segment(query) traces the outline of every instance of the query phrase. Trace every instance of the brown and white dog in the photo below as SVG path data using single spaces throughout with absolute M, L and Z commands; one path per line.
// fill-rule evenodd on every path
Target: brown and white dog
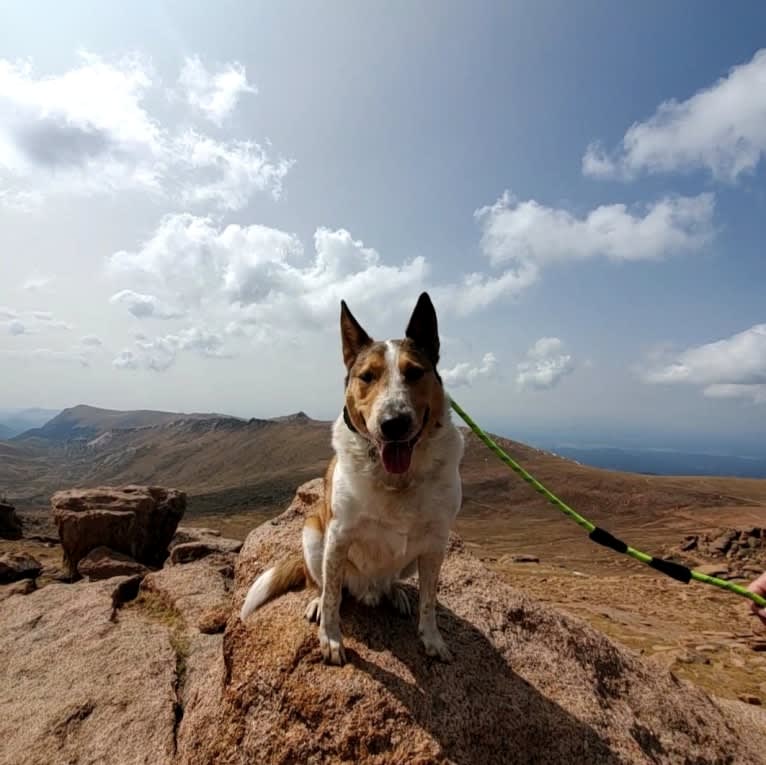
M 325 475 L 325 502 L 318 512 L 306 518 L 303 531 L 303 556 L 285 559 L 259 576 L 247 594 L 240 616 L 242 620 L 271 598 L 308 581 L 320 588 L 320 595 L 310 602 L 304 615 L 318 624 L 321 649 L 325 662 L 341 665 L 345 660 L 339 613 L 343 587 L 365 604 L 376 605 L 385 597 L 404 615 L 411 614 L 410 600 L 398 580 L 419 572 L 419 633 L 427 654 L 449 662 L 451 655 L 438 629 L 435 616 L 437 585 L 451 527 L 463 499 L 458 465 L 463 453 L 463 438 L 451 420 L 448 400 L 436 368 L 440 346 L 435 309 L 427 293 L 420 296 L 403 339 L 373 342 L 342 301 L 340 321 L 344 362 L 347 370 L 344 410 L 334 423 L 332 438 L 335 455 Z

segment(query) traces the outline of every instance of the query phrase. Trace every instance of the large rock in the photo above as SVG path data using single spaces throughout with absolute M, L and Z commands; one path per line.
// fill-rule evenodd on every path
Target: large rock
M 292 592 L 267 604 L 243 625 L 236 616 L 252 578 L 281 555 L 299 550 L 303 517 L 321 497 L 321 481 L 303 486 L 288 512 L 251 532 L 238 559 L 233 609 L 223 638 L 223 675 L 213 667 L 204 687 L 188 698 L 178 738 L 178 757 L 181 763 L 368 763 L 610 763 L 766 763 L 766 726 L 762 718 L 740 714 L 741 705 L 723 707 L 701 690 L 641 660 L 580 621 L 533 602 L 490 572 L 454 539 L 443 571 L 438 620 L 456 661 L 448 666 L 426 659 L 413 621 L 385 608 L 369 609 L 346 599 L 341 613 L 349 663 L 343 668 L 325 666 L 321 661 L 316 628 L 302 618 L 310 592 Z
M 24 579 L 34 579 L 40 575 L 43 566 L 32 556 L 23 552 L 12 552 L 0 555 L 0 584 L 5 584 L 18 581 Z
M 288 511 L 249 536 L 232 580 L 234 555 L 216 554 L 183 566 L 170 566 L 146 576 L 139 586 L 138 577 L 52 585 L 0 602 L 0 765 L 153 765 L 265 763 L 459 763 L 676 763 L 753 765 L 766 762 L 766 728 L 762 709 L 737 702 L 719 702 L 614 644 L 582 623 L 531 602 L 490 573 L 454 540 L 445 568 L 439 620 L 456 658 L 450 666 L 425 659 L 413 622 L 385 609 L 368 609 L 347 601 L 342 611 L 350 663 L 343 668 L 326 667 L 320 660 L 316 630 L 301 618 L 309 592 L 293 592 L 267 605 L 242 626 L 236 614 L 252 578 L 277 556 L 299 548 L 302 516 L 320 496 L 321 482 L 303 486 Z M 209 613 L 230 613 L 225 634 L 203 634 Z
M 148 568 L 131 557 L 115 551 L 107 547 L 102 546 L 94 548 L 77 563 L 77 570 L 80 575 L 87 578 L 91 581 L 106 579 L 118 576 L 125 576 L 144 575 L 149 572 Z
M 221 634 L 202 634 L 194 624 L 209 609 L 228 609 L 232 562 L 211 557 L 200 562 L 151 574 L 152 579 L 140 588 L 137 576 L 116 578 L 106 581 L 51 585 L 21 597 L 10 597 L 0 605 L 0 765 L 171 765 L 176 762 L 177 739 L 187 705 L 219 688 L 223 671 Z
M 0 603 L 0 665 L 4 669 L 0 692 L 0 765 L 48 765 L 112 763 L 170 763 L 174 752 L 177 656 L 167 626 L 134 610 L 123 610 L 119 621 L 111 621 L 114 580 L 99 583 L 53 584 L 21 598 L 15 597 Z
M 205 528 L 179 527 L 170 544 L 170 562 L 176 564 L 187 563 L 198 560 L 209 555 L 220 554 L 234 554 L 239 552 L 243 543 L 239 540 L 222 537 L 218 531 Z
M 14 506 L 5 502 L 0 502 L 0 538 L 11 539 L 19 539 L 22 535 L 22 525 Z
M 141 591 L 155 594 L 172 608 L 182 613 L 189 624 L 198 628 L 200 623 L 212 612 L 230 608 L 234 556 L 218 554 L 183 566 L 169 566 L 146 576 L 141 585 Z
M 148 566 L 159 567 L 167 557 L 168 546 L 185 511 L 186 495 L 178 490 L 143 486 L 126 486 L 118 488 L 104 487 L 92 489 L 74 489 L 57 492 L 51 499 L 52 509 L 64 552 L 64 561 L 73 577 L 77 577 L 77 564 L 89 552 L 100 545 L 125 554 Z

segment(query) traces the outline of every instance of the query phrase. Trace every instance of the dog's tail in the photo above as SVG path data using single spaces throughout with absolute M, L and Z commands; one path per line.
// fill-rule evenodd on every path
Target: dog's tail
M 240 613 L 240 619 L 244 621 L 247 616 L 269 600 L 290 590 L 305 585 L 307 578 L 302 554 L 295 554 L 281 560 L 274 566 L 263 572 L 254 582 L 248 592 Z

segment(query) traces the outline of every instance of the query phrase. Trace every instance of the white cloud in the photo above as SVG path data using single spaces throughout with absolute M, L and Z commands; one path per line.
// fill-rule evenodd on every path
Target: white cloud
M 95 348 L 101 347 L 103 343 L 100 338 L 94 335 L 85 335 L 80 340 L 81 345 L 83 346 Z
M 339 301 L 345 297 L 356 304 L 397 305 L 412 299 L 424 285 L 428 267 L 422 257 L 397 265 L 386 265 L 375 250 L 354 239 L 348 231 L 319 228 L 314 234 L 314 256 L 307 262 L 301 242 L 292 234 L 260 225 L 219 227 L 211 219 L 185 214 L 165 216 L 151 238 L 134 251 L 120 251 L 108 258 L 108 269 L 114 278 L 167 304 L 173 303 L 206 326 L 214 322 L 231 325 L 229 331 L 256 327 L 276 331 L 302 329 L 336 324 Z
M 433 291 L 433 296 L 445 310 L 449 310 L 460 316 L 464 316 L 485 308 L 497 301 L 506 298 L 515 297 L 538 280 L 539 270 L 534 263 L 520 263 L 517 268 L 507 270 L 497 276 L 475 273 L 468 274 L 458 283 L 436 287 Z
M 757 402 L 763 402 L 766 389 L 766 324 L 758 324 L 728 338 L 690 348 L 675 354 L 667 354 L 664 362 L 656 365 L 644 374 L 645 382 L 657 384 L 688 384 L 702 387 L 704 395 L 713 398 L 749 398 Z
M 113 359 L 113 364 L 116 368 L 129 370 L 144 369 L 159 372 L 169 369 L 175 362 L 179 353 L 183 351 L 192 351 L 209 358 L 231 358 L 234 354 L 226 350 L 224 338 L 219 334 L 197 327 L 190 327 L 177 334 L 170 334 L 150 339 L 140 334 L 136 336 L 135 349 L 124 349 Z
M 198 110 L 208 119 L 219 126 L 229 117 L 236 107 L 241 96 L 249 93 L 254 95 L 258 90 L 248 82 L 244 66 L 236 62 L 228 63 L 214 73 L 209 72 L 198 56 L 185 58 L 179 78 L 179 84 L 189 105 Z
M 470 273 L 457 283 L 434 287 L 433 294 L 445 308 L 459 315 L 466 315 L 486 307 L 499 300 L 517 296 L 539 280 L 544 269 L 558 263 L 599 257 L 622 261 L 657 259 L 702 249 L 714 236 L 713 224 L 714 198 L 712 194 L 702 194 L 696 197 L 668 197 L 639 209 L 631 210 L 623 204 L 601 205 L 580 218 L 565 209 L 547 207 L 533 200 L 519 201 L 506 191 L 494 204 L 477 209 L 475 217 L 481 227 L 481 251 L 499 272 L 495 274 Z
M 206 203 L 228 210 L 240 209 L 256 191 L 266 191 L 278 198 L 291 161 L 271 158 L 266 148 L 251 141 L 218 141 L 206 135 L 180 127 L 166 126 L 147 108 L 148 97 L 160 88 L 159 80 L 148 62 L 136 56 L 109 62 L 93 54 L 83 53 L 77 66 L 61 74 L 37 77 L 29 64 L 0 60 L 0 186 L 4 186 L 0 203 L 24 209 L 52 194 L 92 194 L 134 190 L 189 204 Z M 220 110 L 237 105 L 229 84 L 226 96 L 214 98 L 211 108 Z
M 313 252 L 309 253 L 295 234 L 260 225 L 221 225 L 212 218 L 183 213 L 165 215 L 152 235 L 135 249 L 117 251 L 107 259 L 107 268 L 118 289 L 111 302 L 125 304 L 135 317 L 184 318 L 192 325 L 229 340 L 269 341 L 272 336 L 295 337 L 300 333 L 336 327 L 340 299 L 346 299 L 355 310 L 386 314 L 409 308 L 419 292 L 429 288 L 441 314 L 465 315 L 522 292 L 538 279 L 543 266 L 560 259 L 602 256 L 620 259 L 656 258 L 702 246 L 711 235 L 712 196 L 704 195 L 691 199 L 664 200 L 651 207 L 643 217 L 629 213 L 622 205 L 599 208 L 582 220 L 565 211 L 545 208 L 532 201 L 516 204 L 505 194 L 496 204 L 476 212 L 482 227 L 482 247 L 492 264 L 506 266 L 497 274 L 472 273 L 451 283 L 429 284 L 430 268 L 423 256 L 387 264 L 378 252 L 342 229 L 317 228 L 313 238 Z M 159 349 L 149 339 L 116 360 L 117 366 L 166 369 L 174 357 L 158 337 Z M 176 352 L 191 348 L 170 341 Z
M 507 191 L 494 205 L 480 209 L 475 213 L 482 226 L 482 249 L 494 265 L 510 262 L 516 264 L 519 270 L 526 269 L 528 283 L 535 280 L 538 268 L 562 261 L 574 261 L 597 257 L 629 261 L 655 259 L 700 249 L 710 241 L 713 235 L 712 219 L 714 208 L 714 197 L 708 193 L 693 197 L 667 197 L 632 213 L 624 204 L 605 205 L 596 208 L 583 217 L 577 217 L 568 211 L 544 206 L 533 200 L 517 201 Z
M 595 177 L 615 177 L 629 179 L 643 172 L 652 173 L 686 171 L 696 168 L 706 168 L 718 179 L 734 182 L 741 174 L 754 171 L 766 152 L 766 49 L 762 49 L 748 62 L 730 70 L 727 76 L 684 101 L 669 100 L 661 104 L 653 116 L 646 121 L 633 124 L 626 133 L 618 150 L 608 154 L 599 144 L 590 145 L 583 158 L 583 173 Z
M 119 368 L 168 369 L 182 351 L 217 357 L 231 356 L 237 344 L 290 339 L 311 332 L 336 329 L 340 300 L 345 297 L 358 312 L 373 311 L 379 316 L 397 308 L 410 308 L 425 285 L 428 272 L 426 261 L 419 257 L 397 264 L 385 264 L 377 251 L 352 237 L 349 231 L 318 228 L 314 235 L 314 253 L 307 258 L 300 240 L 292 234 L 260 225 L 221 227 L 209 219 L 181 213 L 164 217 L 154 234 L 135 251 L 119 251 L 108 258 L 107 271 L 121 288 L 111 301 L 137 307 L 140 315 L 155 315 L 156 306 L 173 306 L 173 312 L 183 313 L 190 326 L 177 333 L 152 338 L 137 337 L 135 348 L 125 349 L 113 362 Z
M 110 303 L 125 305 L 129 313 L 138 318 L 174 319 L 183 316 L 182 312 L 174 310 L 152 295 L 141 294 L 129 289 L 124 289 L 110 297 Z
M 16 336 L 43 333 L 53 330 L 71 331 L 74 327 L 70 323 L 55 318 L 53 314 L 48 311 L 33 310 L 29 311 L 20 311 L 6 307 L 0 307 L 0 328 L 4 328 L 11 334 Z
M 527 353 L 527 360 L 517 365 L 517 383 L 521 389 L 546 390 L 554 387 L 566 376 L 574 372 L 574 364 L 571 355 L 563 353 L 563 342 L 557 337 L 545 337 L 538 340 Z
M 282 196 L 282 181 L 294 163 L 290 160 L 271 158 L 263 147 L 253 141 L 233 141 L 222 143 L 193 131 L 187 131 L 177 137 L 172 146 L 177 173 L 180 180 L 180 201 L 192 205 L 212 205 L 225 210 L 237 210 L 243 208 L 255 191 L 269 191 L 274 198 Z
M 27 278 L 21 285 L 23 290 L 31 292 L 38 292 L 45 291 L 53 283 L 53 276 L 35 274 Z
M 497 367 L 497 359 L 493 353 L 489 352 L 484 355 L 480 364 L 475 366 L 468 362 L 462 362 L 457 364 L 453 367 L 442 371 L 441 374 L 444 384 L 452 387 L 469 386 L 481 378 L 491 379 L 495 376 Z

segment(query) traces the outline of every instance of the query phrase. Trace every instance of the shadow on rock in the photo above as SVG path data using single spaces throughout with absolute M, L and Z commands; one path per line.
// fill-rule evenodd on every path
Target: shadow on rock
M 546 697 L 511 669 L 506 659 L 479 630 L 447 608 L 439 607 L 438 623 L 454 657 L 453 663 L 446 665 L 426 656 L 416 630 L 416 620 L 402 618 L 391 609 L 380 609 L 376 617 L 372 609 L 349 602 L 343 610 L 343 627 L 345 635 L 367 645 L 374 652 L 390 651 L 411 673 L 411 681 L 352 651 L 348 657 L 354 667 L 364 672 L 399 700 L 411 715 L 414 723 L 426 730 L 441 747 L 443 756 L 458 764 L 523 762 L 527 763 L 616 764 L 624 761 L 612 753 L 598 733 Z

